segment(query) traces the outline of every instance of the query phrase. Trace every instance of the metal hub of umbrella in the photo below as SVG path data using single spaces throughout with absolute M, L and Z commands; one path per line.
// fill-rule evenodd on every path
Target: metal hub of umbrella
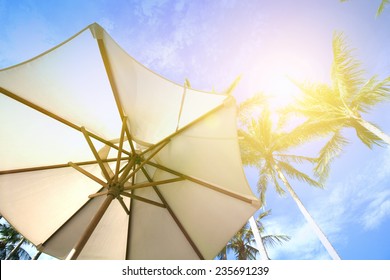
M 58 46 L 26 62 L 0 70 L 0 209 L 0 213 L 23 235 L 43 252 L 61 259 L 212 259 L 260 206 L 259 201 L 248 186 L 242 167 L 236 129 L 236 108 L 234 100 L 228 93 L 203 92 L 167 80 L 146 68 L 131 57 L 97 24 L 92 24 Z

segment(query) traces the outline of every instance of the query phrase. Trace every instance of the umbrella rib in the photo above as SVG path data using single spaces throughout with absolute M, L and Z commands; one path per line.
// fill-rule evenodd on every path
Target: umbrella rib
M 123 172 L 127 167 L 129 163 L 128 161 L 119 171 L 119 174 Z
M 125 182 L 123 190 L 132 190 L 136 189 L 149 187 L 159 185 L 167 184 L 176 182 L 185 180 L 181 177 L 177 178 L 169 179 L 166 180 L 156 181 L 141 183 L 133 185 L 130 185 L 130 183 L 126 183 Z
M 2 87 L 0 87 L 0 92 L 12 99 L 13 99 L 29 107 L 62 123 L 78 131 L 81 131 L 81 127 L 55 114 L 29 101 L 7 90 Z M 89 132 L 87 132 L 89 136 L 90 136 L 99 141 L 113 148 L 118 149 L 118 147 L 114 144 L 93 133 Z M 131 153 L 125 150 L 122 151 L 128 155 L 131 155 Z
M 119 179 L 120 182 L 125 182 L 125 180 L 124 180 L 127 176 L 131 170 L 134 166 L 136 159 L 136 157 L 132 157 L 130 161 L 128 163 L 124 170 Z
M 216 112 L 229 105 L 226 105 L 230 103 L 227 101 L 234 97 L 231 97 L 231 96 L 226 99 L 225 99 L 223 103 L 217 106 L 209 111 L 198 118 L 189 123 L 181 128 L 180 128 L 170 135 L 160 141 L 153 146 L 155 146 L 159 145 L 164 142 L 169 140 L 185 130 L 193 126 L 211 115 Z M 148 150 L 142 153 L 142 154 L 147 152 L 149 149 Z
M 151 162 L 147 163 L 152 166 L 160 169 L 167 172 L 183 178 L 187 180 L 195 183 L 215 191 L 231 197 L 253 205 L 257 205 L 259 204 L 258 200 L 252 199 L 250 198 L 226 189 L 224 189 L 219 186 L 212 184 L 191 176 L 186 175 L 168 168 L 159 164 Z
M 108 184 L 100 179 L 94 175 L 90 173 L 84 169 L 80 167 L 74 163 L 72 162 L 67 163 L 72 167 L 78 171 L 91 179 L 104 187 L 108 188 Z
M 26 168 L 17 169 L 7 170 L 0 171 L 0 175 L 12 174 L 17 173 L 29 172 L 34 171 L 40 171 L 54 169 L 70 167 L 69 166 L 68 162 L 67 164 L 61 164 L 53 165 L 41 166 Z M 96 164 L 99 162 L 95 161 L 85 161 L 83 162 L 76 162 L 75 164 L 79 166 Z M 102 159 L 103 162 L 114 162 L 118 160 L 116 158 L 112 158 L 110 159 Z M 126 158 L 121 158 L 122 162 L 123 160 L 127 160 L 130 158 L 128 157 L 124 157 Z
M 44 251 L 45 245 L 46 247 L 49 241 L 57 234 L 67 225 L 68 225 L 70 221 L 86 207 L 87 207 L 87 205 L 91 203 L 92 199 L 90 199 L 85 203 L 72 215 L 53 233 L 41 244 L 42 246 L 42 251 Z M 100 191 L 105 189 L 101 187 Z
M 119 142 L 119 146 L 117 159 L 115 172 L 114 177 L 114 182 L 117 182 L 120 169 L 120 162 L 121 156 L 124 140 L 125 128 L 126 130 L 127 117 L 125 116 L 122 121 L 122 128 Z
M 179 126 L 182 113 L 182 112 L 184 105 L 185 99 L 187 91 L 187 83 L 185 83 L 184 88 L 184 89 L 181 102 L 180 109 L 179 111 L 177 123 L 176 130 L 177 131 L 179 130 Z
M 133 216 L 133 200 L 134 199 L 130 198 L 129 207 L 129 212 L 130 212 L 128 216 L 127 232 L 127 236 L 126 240 L 127 240 L 126 252 L 125 259 L 130 259 L 129 254 L 130 256 L 130 246 L 131 232 Z M 134 190 L 133 192 L 135 192 Z
M 97 41 L 99 49 L 103 62 L 109 82 L 110 82 L 111 89 L 113 93 L 116 103 L 118 111 L 122 119 L 123 119 L 124 115 L 124 113 L 122 105 L 119 97 L 117 85 L 113 76 L 110 62 L 108 57 L 106 48 L 103 39 L 97 39 Z
M 153 152 L 153 156 L 165 146 L 165 145 L 171 141 L 171 139 L 170 138 L 166 138 L 164 141 L 160 141 L 160 142 L 149 147 L 145 150 L 140 153 L 139 156 L 141 157 L 143 156 L 157 147 L 160 146 L 157 151 Z
M 149 199 L 129 193 L 125 192 L 121 192 L 121 195 L 125 196 L 150 204 L 163 208 L 167 208 L 166 207 L 164 204 L 160 203 L 157 202 Z
M 113 75 L 111 66 L 105 45 L 104 40 L 102 39 L 97 39 L 99 49 L 103 62 L 111 88 L 112 91 L 115 99 L 118 111 L 122 119 L 125 117 L 122 104 L 119 96 L 117 84 L 116 83 Z M 133 144 L 131 135 L 127 127 L 126 128 L 126 133 L 128 137 L 129 143 L 133 154 L 135 154 L 135 149 Z
M 172 138 L 186 130 L 208 117 L 214 113 L 224 108 L 229 105 L 229 100 L 233 99 L 233 97 L 229 96 L 229 97 L 225 99 L 223 103 L 217 106 L 201 116 L 181 128 L 180 128 L 173 133 L 163 139 L 157 143 L 153 145 L 144 151 L 140 153 L 140 157 L 141 156 L 147 153 L 155 147 L 167 141 L 170 141 Z
M 124 202 L 122 197 L 120 196 L 118 196 L 117 199 L 120 203 L 122 207 L 125 211 L 127 214 L 128 215 L 130 215 L 130 210 L 129 210 Z
M 128 142 L 129 142 L 132 153 L 134 154 L 136 153 L 132 138 L 131 134 L 130 133 L 129 129 L 126 124 L 125 131 L 127 136 Z
M 153 186 L 153 188 L 156 193 L 159 197 L 160 199 L 166 207 L 167 210 L 187 240 L 195 252 L 201 260 L 205 259 L 195 243 L 190 236 L 184 227 L 171 208 L 157 187 L 158 186 Z M 153 180 L 150 176 L 147 171 L 144 167 L 142 167 L 142 171 L 149 182 L 153 182 Z
M 152 149 L 158 146 L 159 146 L 156 150 L 151 153 L 143 162 L 136 167 L 132 173 L 128 175 L 124 181 L 126 181 L 137 172 L 147 163 L 162 149 L 170 142 L 170 139 L 165 140 L 167 141 L 158 144 L 151 147 Z M 147 149 L 150 150 L 150 149 L 151 148 Z
M 111 179 L 106 169 L 102 160 L 99 155 L 90 138 L 88 133 L 84 127 L 81 127 L 81 131 L 83 134 L 92 152 L 100 167 L 105 177 L 109 182 Z
M 98 224 L 114 198 L 114 196 L 112 195 L 107 195 L 106 199 L 104 201 L 94 216 L 81 237 L 69 254 L 66 259 L 68 260 L 72 260 L 77 259 L 77 258 L 83 249 L 89 238 L 92 234 Z
M 89 195 L 88 198 L 94 198 L 106 195 L 110 192 L 107 190 L 104 191 L 100 192 L 100 191 L 96 193 Z

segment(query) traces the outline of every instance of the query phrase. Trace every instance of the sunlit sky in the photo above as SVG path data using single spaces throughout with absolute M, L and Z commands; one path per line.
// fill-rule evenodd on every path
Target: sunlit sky
M 381 79 L 390 75 L 390 6 L 379 18 L 374 17 L 381 0 L 351 0 L 341 4 L 339 0 L 326 0 L 268 1 L 264 0 L 186 1 L 118 1 L 114 0 L 84 1 L 24 1 L 0 0 L 0 68 L 4 68 L 33 57 L 60 43 L 95 21 L 103 26 L 120 45 L 133 57 L 154 71 L 182 85 L 187 77 L 194 89 L 223 91 L 241 74 L 241 81 L 233 94 L 239 102 L 259 91 L 272 96 L 276 103 L 285 103 L 298 92 L 286 77 L 304 81 L 329 82 L 332 57 L 332 36 L 334 31 L 345 32 L 348 44 L 355 49 L 354 54 L 362 63 L 368 77 L 377 74 Z M 292 181 L 292 185 L 304 203 L 327 235 L 342 259 L 390 259 L 390 149 L 377 147 L 370 150 L 360 143 L 353 131 L 344 130 L 351 143 L 335 162 L 324 190 L 313 189 L 301 183 Z M 267 209 L 272 209 L 272 215 L 264 222 L 268 233 L 288 234 L 293 239 L 285 245 L 268 250 L 271 259 L 329 259 L 328 255 L 314 235 L 290 197 L 278 197 L 271 188 L 267 197 Z M 390 104 L 382 104 L 375 108 L 366 118 L 380 126 L 386 133 L 390 134 Z M 253 170 L 246 169 L 249 182 L 255 189 L 257 174 Z

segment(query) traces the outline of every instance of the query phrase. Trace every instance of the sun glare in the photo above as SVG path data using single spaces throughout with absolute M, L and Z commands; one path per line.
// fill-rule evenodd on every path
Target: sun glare
M 266 69 L 260 69 L 254 74 L 253 73 L 247 75 L 245 74 L 242 75 L 242 85 L 238 94 L 241 101 L 251 97 L 255 94 L 260 92 L 269 98 L 270 105 L 277 107 L 285 106 L 292 102 L 300 93 L 299 88 L 294 83 L 294 81 L 300 82 L 308 80 L 307 76 L 305 74 L 307 69 L 303 69 L 299 64 L 293 64 L 286 61 L 284 64 L 278 63 L 271 65 Z
M 324 73 L 326 69 L 319 69 L 319 65 L 311 60 L 303 53 L 298 56 L 297 53 L 286 53 L 282 56 L 274 53 L 265 59 L 257 58 L 247 67 L 248 71 L 243 72 L 241 80 L 234 93 L 238 103 L 242 102 L 258 93 L 262 93 L 266 97 L 271 114 L 271 118 L 274 128 L 277 129 L 277 125 L 279 121 L 279 117 L 278 112 L 280 108 L 283 108 L 293 103 L 296 98 L 299 98 L 301 92 L 295 82 L 317 81 L 323 78 L 319 75 Z M 257 118 L 261 112 L 261 108 L 258 110 L 252 110 L 251 117 Z

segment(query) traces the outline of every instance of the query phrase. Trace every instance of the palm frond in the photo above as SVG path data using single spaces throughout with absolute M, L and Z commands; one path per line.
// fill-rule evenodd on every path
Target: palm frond
M 257 182 L 257 188 L 261 205 L 261 206 L 265 206 L 266 202 L 265 196 L 266 194 L 267 189 L 269 185 L 272 180 L 272 176 L 269 171 L 264 172 L 261 170 L 259 170 L 259 178 Z
M 238 132 L 239 141 L 242 161 L 244 165 L 255 166 L 257 166 L 260 159 L 264 157 L 264 153 L 265 153 L 262 143 L 256 138 L 256 134 L 250 133 L 247 132 L 241 129 Z
M 274 187 L 277 193 L 281 196 L 285 195 L 285 190 L 281 187 L 279 183 L 276 175 L 276 172 L 273 168 L 272 170 L 273 172 L 273 176 L 272 176 Z
M 361 68 L 361 63 L 355 59 L 352 55 L 352 51 L 347 45 L 345 41 L 345 37 L 343 33 L 339 32 L 335 32 L 333 36 L 333 55 L 334 57 L 332 67 L 332 73 L 331 73 L 333 85 L 333 89 L 339 93 L 341 99 L 345 101 L 349 100 L 356 93 L 358 88 L 363 82 L 363 72 Z
M 320 188 L 323 188 L 323 185 L 319 182 L 313 179 L 308 175 L 298 170 L 288 163 L 282 161 L 278 161 L 278 163 L 277 163 L 281 170 L 285 172 L 288 176 L 294 179 L 305 182 L 312 186 Z
M 347 139 L 341 135 L 341 130 L 337 130 L 329 140 L 322 148 L 319 153 L 318 162 L 314 169 L 315 174 L 319 177 L 321 181 L 325 180 L 329 175 L 330 167 L 331 162 L 338 156 L 339 156 L 345 146 L 349 143 Z
M 313 83 L 303 82 L 305 83 L 294 82 L 296 86 L 300 89 L 302 95 L 296 99 L 296 103 L 300 109 L 311 110 L 316 117 L 320 113 L 329 111 L 330 107 L 333 111 L 337 111 L 339 107 L 343 105 L 338 91 L 336 91 L 330 86 L 326 84 L 322 83 Z M 307 117 L 311 117 L 309 116 L 306 114 Z
M 296 127 L 291 131 L 281 136 L 279 140 L 276 145 L 275 149 L 279 151 L 284 151 L 301 145 L 309 142 L 315 140 L 325 137 L 333 133 L 341 128 L 343 124 L 346 119 L 342 118 L 322 116 L 316 119 L 309 119 L 300 125 Z
M 218 254 L 216 257 L 218 260 L 225 260 L 227 259 L 228 249 L 227 247 L 229 246 L 225 246 Z
M 235 256 L 237 260 L 254 260 L 256 259 L 256 255 L 258 252 L 258 250 L 252 246 L 246 243 L 245 250 L 237 251 Z
M 283 154 L 278 154 L 274 156 L 279 160 L 288 162 L 292 162 L 302 164 L 306 162 L 313 163 L 315 163 L 319 160 L 316 158 L 310 157 L 297 155 Z
M 185 78 L 184 86 L 189 89 L 191 88 L 191 84 L 188 78 Z
M 279 186 L 276 178 L 276 174 L 273 169 L 271 165 L 271 162 L 267 161 L 264 160 L 262 165 L 257 166 L 258 170 L 259 178 L 257 182 L 257 189 L 259 196 L 261 204 L 261 206 L 265 206 L 266 204 L 266 192 L 268 188 L 272 183 L 277 190 L 281 190 L 278 188 Z M 282 189 L 281 194 L 285 193 Z M 275 183 L 276 181 L 276 185 L 275 187 Z
M 255 222 L 260 234 L 264 232 L 265 229 L 263 224 L 261 220 L 265 218 L 271 214 L 271 209 L 268 210 L 263 212 L 259 214 L 260 215 L 256 218 Z M 252 237 L 253 235 L 253 233 L 251 228 L 250 227 L 249 231 L 251 235 Z
M 263 219 L 272 214 L 270 213 L 272 212 L 270 208 L 269 210 L 265 211 L 264 211 L 261 213 L 259 215 L 256 220 L 257 225 L 263 227 L 261 221 Z
M 356 133 L 359 138 L 365 145 L 371 149 L 372 149 L 373 145 L 383 146 L 384 143 L 382 139 L 370 131 L 365 128 L 357 121 L 354 121 L 351 126 L 354 128 L 355 128 Z M 377 126 L 371 123 L 370 124 L 372 125 L 377 127 Z
M 287 242 L 292 239 L 290 238 L 292 237 L 285 235 L 267 235 L 262 237 L 263 242 L 265 247 L 267 248 L 272 247 L 272 248 L 283 244 L 283 242 Z
M 268 103 L 267 97 L 262 93 L 258 93 L 253 96 L 245 100 L 239 104 L 238 109 L 238 118 L 241 123 L 241 124 L 246 125 L 250 119 L 251 119 L 260 113 L 264 105 Z
M 17 252 L 12 256 L 11 255 L 11 259 L 16 260 L 30 260 L 32 259 L 28 252 L 24 249 L 23 248 L 19 248 Z
M 274 141 L 273 137 L 272 126 L 271 113 L 268 107 L 265 107 L 260 118 L 259 117 L 257 125 L 258 129 L 259 137 L 261 137 L 265 147 L 266 147 L 270 148 L 272 145 Z
M 255 242 L 254 233 L 253 235 L 252 229 L 249 225 L 248 221 L 229 241 L 225 247 L 221 250 L 217 257 L 219 259 L 225 259 L 230 252 L 234 252 L 235 259 L 244 260 L 255 260 L 258 253 L 258 249 L 252 246 Z M 264 237 L 262 237 L 262 241 L 268 244 L 268 246 L 272 246 L 281 245 L 285 241 L 290 240 L 290 237 L 285 235 L 267 235 Z M 261 233 L 264 231 L 264 227 L 260 221 L 271 214 L 271 210 L 260 213 L 256 220 L 256 224 Z
M 353 99 L 351 103 L 351 107 L 357 111 L 363 112 L 367 112 L 371 107 L 381 102 L 390 100 L 390 76 L 379 82 L 377 80 L 377 76 L 373 76 L 372 78 L 367 81 Z
M 238 85 L 241 79 L 241 76 L 238 76 L 228 88 L 224 91 L 226 93 L 224 94 L 231 95 L 234 90 Z
M 240 146 L 241 146 L 240 150 L 241 152 L 241 156 L 242 162 L 244 166 L 249 166 L 256 167 L 261 156 L 261 154 L 259 158 L 259 153 L 255 152 L 252 152 L 252 149 L 246 147 L 241 144 L 245 141 L 240 141 Z
M 390 2 L 390 0 L 382 0 L 382 1 L 379 7 L 378 8 L 376 15 L 376 17 L 380 16 L 383 12 L 387 4 L 388 5 Z

